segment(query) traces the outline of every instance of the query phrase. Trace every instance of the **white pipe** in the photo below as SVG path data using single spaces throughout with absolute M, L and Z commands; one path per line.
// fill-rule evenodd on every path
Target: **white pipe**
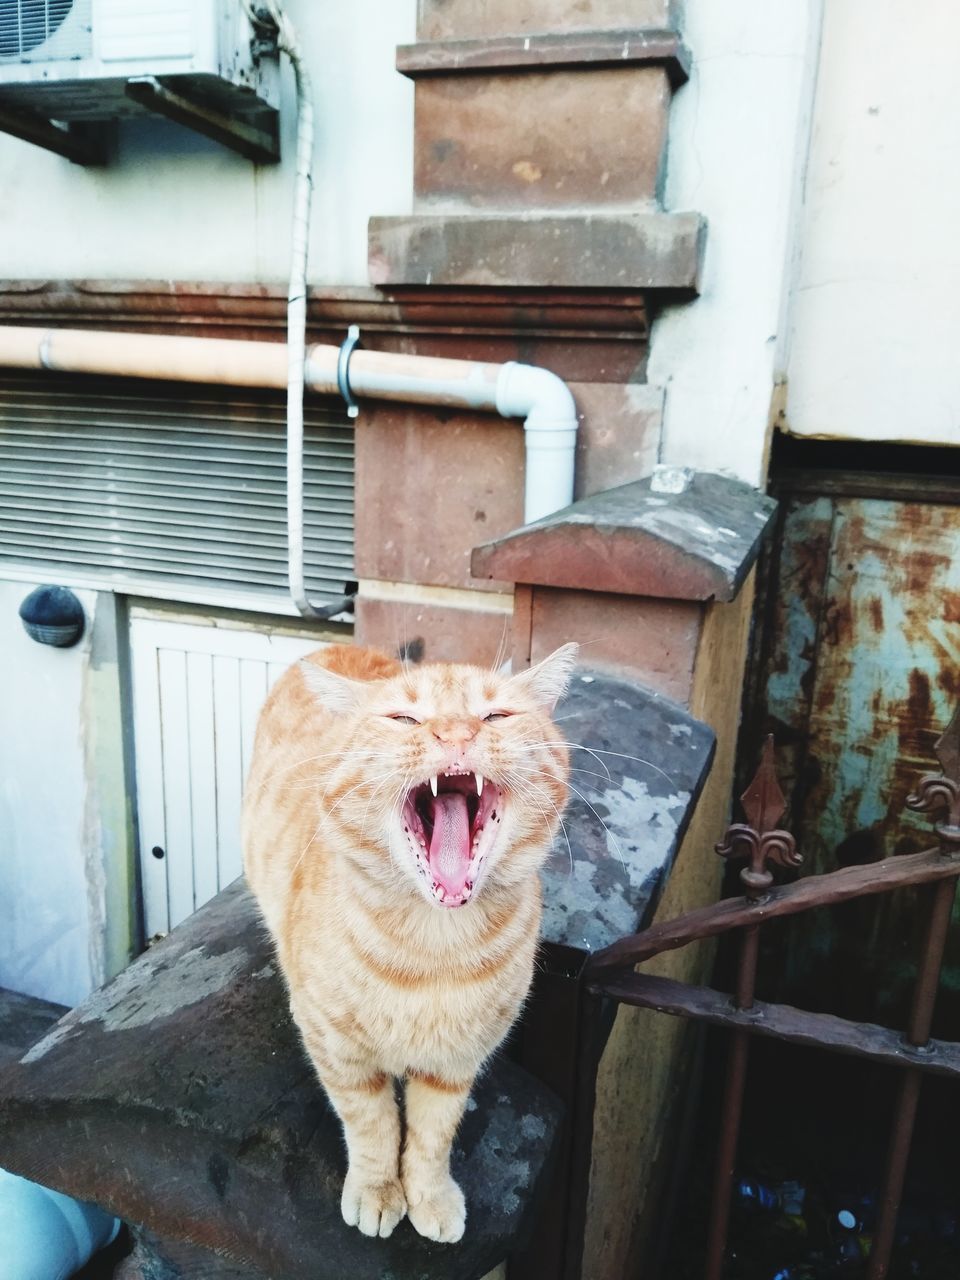
M 540 367 L 513 362 L 502 365 L 498 378 L 496 398 L 496 410 L 504 417 L 524 417 L 526 470 L 524 519 L 527 525 L 573 502 L 575 460 L 578 422 L 576 406 L 569 388 L 557 375 Z
M 501 365 L 357 350 L 351 358 L 349 376 L 351 388 L 357 395 L 496 411 L 505 417 L 524 418 L 526 461 L 524 520 L 528 524 L 573 502 L 576 442 L 578 425 L 576 405 L 567 384 L 549 370 L 512 361 Z M 307 353 L 306 384 L 318 392 L 336 391 L 335 348 L 315 346 Z
M 486 410 L 524 419 L 526 454 L 524 519 L 528 523 L 572 503 L 578 418 L 570 388 L 557 376 L 544 368 L 518 363 L 494 364 L 357 349 L 350 359 L 349 378 L 352 389 L 361 397 Z M 0 326 L 0 365 L 218 384 L 282 388 L 286 386 L 287 356 L 281 344 L 220 339 L 66 330 L 49 330 Z M 318 344 L 307 348 L 304 370 L 305 387 L 319 394 L 337 394 L 338 347 Z

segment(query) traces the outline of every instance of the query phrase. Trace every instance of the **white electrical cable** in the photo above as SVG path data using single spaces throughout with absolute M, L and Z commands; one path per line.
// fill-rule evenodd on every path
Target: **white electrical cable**
M 393 368 L 380 374 L 363 368 L 363 352 L 350 379 L 356 391 L 428 403 L 445 402 L 494 409 L 505 417 L 524 417 L 526 450 L 525 523 L 530 523 L 572 502 L 578 417 L 572 395 L 560 378 L 545 369 L 509 362 L 502 366 L 476 366 L 465 380 L 461 369 L 450 375 L 455 362 L 412 359 L 409 374 Z M 263 0 L 259 11 L 253 0 L 242 0 L 252 25 L 274 36 L 294 69 L 298 102 L 297 143 L 290 277 L 288 291 L 287 473 L 288 574 L 290 594 L 301 615 L 326 618 L 343 603 L 314 607 L 307 598 L 304 572 L 303 399 L 307 369 L 306 332 L 306 281 L 314 137 L 313 89 L 295 30 L 277 0 Z M 324 388 L 329 380 L 322 370 L 311 382 Z
M 315 608 L 307 599 L 304 565 L 304 496 L 303 473 L 304 423 L 304 373 L 306 354 L 307 274 L 314 140 L 314 115 L 312 83 L 295 29 L 277 0 L 263 0 L 262 9 L 271 16 L 269 23 L 257 12 L 251 0 L 245 0 L 245 9 L 253 24 L 261 29 L 275 25 L 278 49 L 286 55 L 294 71 L 297 101 L 297 136 L 287 317 L 287 506 L 289 591 L 300 614 L 310 617 L 329 616 L 329 609 Z

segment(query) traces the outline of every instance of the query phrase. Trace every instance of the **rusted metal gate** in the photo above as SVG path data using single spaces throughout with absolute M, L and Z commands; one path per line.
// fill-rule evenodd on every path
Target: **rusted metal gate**
M 930 1039 L 934 1006 L 960 867 L 960 708 L 935 747 L 942 771 L 925 774 L 906 799 L 908 810 L 946 813 L 935 828 L 938 844 L 923 851 L 810 877 L 776 888 L 768 864 L 797 867 L 802 861 L 792 834 L 778 826 L 786 807 L 774 769 L 772 736 L 767 739 L 758 773 L 740 798 L 748 821 L 732 825 L 716 851 L 726 858 L 746 854 L 749 863 L 739 874 L 745 893 L 618 941 L 588 960 L 585 975 L 590 990 L 623 1003 L 716 1024 L 730 1030 L 730 1045 L 704 1274 L 705 1280 L 719 1280 L 722 1269 L 751 1035 L 758 1035 L 851 1055 L 902 1069 L 899 1098 L 890 1130 L 887 1160 L 867 1276 L 871 1280 L 887 1276 L 923 1072 L 932 1072 L 960 1080 L 960 1044 Z M 760 931 L 763 922 L 908 886 L 930 886 L 930 898 L 910 1011 L 905 1032 L 755 1000 Z M 734 995 L 633 971 L 635 966 L 665 951 L 734 931 L 739 932 L 739 964 Z
M 922 817 L 904 811 L 904 801 L 960 695 L 960 558 L 955 554 L 960 528 L 960 479 L 863 470 L 881 463 L 859 449 L 846 455 L 850 471 L 808 467 L 809 448 L 782 453 L 771 484 L 779 501 L 778 528 L 763 562 L 758 597 L 764 603 L 757 620 L 741 753 L 747 760 L 768 731 L 777 737 L 779 775 L 808 875 L 875 861 L 887 853 L 918 853 L 929 841 Z M 812 1005 L 826 984 L 835 984 L 837 1013 L 873 1021 L 902 1020 L 913 982 L 913 941 L 921 925 L 913 895 L 898 894 L 859 903 L 855 929 L 844 912 L 819 911 L 797 921 L 764 966 L 764 984 L 787 1003 Z M 960 915 L 956 911 L 945 954 L 940 1017 L 948 1006 L 953 1020 L 960 1014 Z M 903 453 L 890 462 L 901 469 L 918 463 Z

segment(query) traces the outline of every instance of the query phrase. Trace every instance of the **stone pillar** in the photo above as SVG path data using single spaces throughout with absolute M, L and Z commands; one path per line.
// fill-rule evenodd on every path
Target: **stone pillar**
M 479 359 L 513 359 L 545 365 L 570 383 L 582 418 L 575 489 L 579 498 L 650 473 L 658 454 L 662 397 L 645 383 L 648 295 L 669 289 L 671 298 L 691 297 L 696 292 L 704 229 L 698 214 L 660 209 L 668 114 L 673 93 L 687 76 L 688 55 L 675 26 L 675 7 L 663 0 L 421 0 L 416 43 L 398 49 L 397 69 L 415 81 L 415 176 L 411 216 L 372 218 L 369 239 L 370 278 L 402 307 L 432 304 L 452 320 L 444 351 Z M 520 424 L 502 425 L 489 415 L 379 406 L 359 418 L 357 469 L 357 635 L 361 642 L 408 648 L 416 656 L 493 662 L 511 625 L 513 584 L 495 576 L 479 582 L 468 573 L 470 548 L 510 532 L 521 520 L 524 464 Z M 436 337 L 411 328 L 405 350 L 439 355 Z
M 534 662 L 568 639 L 578 639 L 589 667 L 638 682 L 685 707 L 717 736 L 717 755 L 670 874 L 651 904 L 651 918 L 668 919 L 716 899 L 721 873 L 711 847 L 724 830 L 731 794 L 743 667 L 753 594 L 752 568 L 776 504 L 741 481 L 708 474 L 669 475 L 659 468 L 652 478 L 607 490 L 474 551 L 473 572 L 515 581 L 516 601 L 512 638 L 515 667 Z M 612 1031 L 587 1063 L 581 1048 L 580 1085 L 571 1102 L 572 1152 L 565 1174 L 569 1190 L 565 1218 L 569 1225 L 564 1276 L 611 1280 L 635 1273 L 648 1238 L 661 1184 L 669 1171 L 670 1142 L 689 1076 L 687 1025 L 651 1011 L 619 1009 Z M 660 957 L 649 969 L 685 981 L 700 981 L 713 949 L 702 944 Z M 564 984 L 548 953 L 540 987 L 552 985 L 554 1005 Z M 651 742 L 649 767 L 666 767 L 665 755 Z M 635 838 L 642 844 L 652 840 L 639 823 Z M 528 1021 L 537 1015 L 536 998 L 526 1013 Z

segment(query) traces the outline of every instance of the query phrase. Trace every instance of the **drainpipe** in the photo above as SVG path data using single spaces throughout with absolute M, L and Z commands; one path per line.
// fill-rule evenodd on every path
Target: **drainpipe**
M 357 397 L 496 412 L 507 418 L 524 418 L 526 457 L 524 519 L 527 524 L 572 503 L 574 468 L 578 421 L 575 403 L 567 385 L 553 373 L 540 367 L 513 362 L 498 364 L 355 349 L 349 361 L 349 386 Z M 0 326 L 0 366 L 285 390 L 288 385 L 287 349 L 284 344 L 205 338 Z M 307 390 L 324 395 L 339 395 L 337 374 L 340 348 L 316 343 L 305 350 L 304 381 Z M 302 528 L 298 545 L 291 545 L 291 580 L 303 572 Z

